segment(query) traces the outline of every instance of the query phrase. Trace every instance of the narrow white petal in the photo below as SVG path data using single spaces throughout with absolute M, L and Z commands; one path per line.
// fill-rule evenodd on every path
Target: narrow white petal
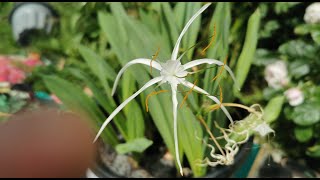
M 233 124 L 233 120 L 231 116 L 227 110 L 221 103 L 218 98 L 215 98 L 217 97 L 211 95 L 206 91 L 199 87 L 187 81 L 182 81 L 181 83 L 189 88 L 192 88 L 193 87 L 195 91 L 197 91 L 206 95 L 216 103 L 219 104 L 221 104 L 221 108 L 232 124 Z
M 187 23 L 183 29 L 180 35 L 179 36 L 172 53 L 171 60 L 176 60 L 177 58 L 178 53 L 181 40 L 184 34 L 185 34 L 189 27 L 196 18 L 207 8 L 212 4 L 210 3 L 205 4 L 200 10 L 199 10 L 195 13 Z
M 177 86 L 171 86 L 172 92 L 172 97 L 173 109 L 174 125 L 174 140 L 176 156 L 176 160 L 178 164 L 180 171 L 180 173 L 183 177 L 183 173 L 182 166 L 180 160 L 178 142 L 178 137 L 177 120 L 177 107 L 178 103 L 177 98 Z
M 140 89 L 135 93 L 128 98 L 115 109 L 109 116 L 105 121 L 101 127 L 99 131 L 94 140 L 94 143 L 100 135 L 104 129 L 108 124 L 120 110 L 121 110 L 132 100 L 142 92 L 149 87 L 161 81 L 162 79 L 162 77 L 157 77 L 149 81 Z
M 224 63 L 218 60 L 212 59 L 196 59 L 198 60 L 194 60 L 183 65 L 183 66 L 185 69 L 186 70 L 193 67 L 203 64 L 215 64 L 221 66 L 224 64 Z
M 203 64 L 215 64 L 220 66 L 224 65 L 224 68 L 226 69 L 231 76 L 237 88 L 240 90 L 239 86 L 234 75 L 232 71 L 229 67 L 230 66 L 225 65 L 224 64 L 224 63 L 218 60 L 212 59 L 197 59 L 199 60 L 194 60 L 190 62 L 183 65 L 185 69 L 186 70 L 195 66 L 197 66 Z
M 135 64 L 142 64 L 150 66 L 151 59 L 150 61 L 150 59 L 138 58 L 140 59 L 135 59 L 131 61 L 128 62 L 119 72 L 114 83 L 112 90 L 112 96 L 113 96 L 116 90 L 116 88 L 118 84 L 119 80 L 121 77 L 121 76 L 128 67 Z M 152 61 L 152 67 L 160 71 L 162 69 L 160 64 L 158 62 L 154 61 Z

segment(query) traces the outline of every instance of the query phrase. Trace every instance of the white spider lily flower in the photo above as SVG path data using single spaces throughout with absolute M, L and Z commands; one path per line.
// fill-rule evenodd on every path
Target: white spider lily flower
M 314 2 L 316 3 L 313 3 L 307 7 L 304 15 L 304 19 L 306 23 L 313 24 L 320 23 L 320 3 L 318 2 Z
M 279 60 L 280 61 L 277 61 L 268 65 L 267 66 L 265 70 L 265 78 L 269 86 L 275 89 L 279 89 L 287 85 L 289 81 L 288 77 L 288 73 L 286 65 L 283 61 Z
M 304 96 L 302 91 L 298 88 L 291 88 L 289 89 L 284 93 L 288 100 L 290 105 L 293 106 L 297 106 L 303 103 L 304 99 Z
M 268 134 L 270 133 L 274 133 L 276 132 L 272 129 L 271 129 L 269 125 L 264 121 L 264 122 L 255 127 L 253 130 L 254 131 L 258 133 L 263 137 Z
M 112 95 L 114 94 L 119 81 L 121 76 L 129 66 L 136 64 L 143 64 L 151 67 L 159 71 L 160 71 L 160 76 L 152 79 L 144 85 L 144 86 L 118 106 L 109 116 L 105 121 L 101 127 L 94 141 L 96 141 L 104 129 L 119 111 L 123 108 L 132 100 L 142 92 L 149 87 L 157 83 L 161 84 L 166 83 L 170 84 L 171 88 L 172 95 L 174 130 L 174 137 L 176 160 L 180 170 L 181 175 L 183 175 L 181 163 L 179 157 L 178 141 L 177 124 L 177 108 L 178 104 L 177 95 L 177 86 L 181 84 L 189 88 L 193 88 L 197 91 L 206 95 L 216 103 L 221 104 L 217 97 L 211 95 L 207 92 L 199 87 L 185 80 L 186 75 L 193 74 L 186 70 L 195 66 L 203 64 L 213 64 L 221 66 L 224 66 L 226 70 L 230 73 L 233 80 L 235 81 L 235 78 L 230 68 L 226 65 L 220 61 L 213 59 L 200 59 L 192 61 L 184 65 L 182 65 L 180 61 L 184 53 L 177 59 L 180 42 L 183 36 L 191 24 L 207 7 L 211 5 L 211 3 L 207 3 L 199 10 L 193 16 L 187 23 L 183 29 L 176 43 L 172 53 L 171 59 L 166 61 L 165 63 L 159 63 L 150 59 L 141 58 L 132 60 L 125 65 L 119 72 L 114 83 L 112 91 Z M 232 118 L 225 107 L 221 105 L 222 109 L 232 123 L 233 123 Z

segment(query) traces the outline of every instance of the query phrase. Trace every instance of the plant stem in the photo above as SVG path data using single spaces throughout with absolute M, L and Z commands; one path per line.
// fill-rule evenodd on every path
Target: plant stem
M 221 147 L 214 136 L 211 132 L 209 128 L 205 122 L 202 117 L 199 117 L 199 121 L 202 123 L 209 134 L 211 138 L 214 142 L 220 151 L 223 156 L 225 156 L 225 154 Z
M 254 112 L 255 110 L 255 109 L 248 107 L 247 106 L 235 103 L 221 103 L 225 106 L 233 107 L 237 107 L 245 109 L 249 112 Z

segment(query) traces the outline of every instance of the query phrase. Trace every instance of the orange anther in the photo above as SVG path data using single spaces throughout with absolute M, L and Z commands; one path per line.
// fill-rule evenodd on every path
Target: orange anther
M 152 61 L 154 61 L 157 57 L 159 53 L 160 49 L 160 48 L 159 46 L 155 54 L 152 56 L 152 60 L 150 62 L 150 71 L 152 75 Z
M 184 98 L 180 106 L 180 108 L 181 108 L 186 100 L 187 100 L 188 96 L 193 90 L 198 80 L 195 80 L 195 81 L 192 88 L 190 89 L 184 97 Z
M 147 97 L 145 102 L 146 108 L 147 113 L 148 111 L 149 108 L 148 107 L 148 100 L 151 96 L 159 94 L 165 92 L 169 91 L 167 90 L 161 90 L 159 91 L 155 91 L 150 93 Z

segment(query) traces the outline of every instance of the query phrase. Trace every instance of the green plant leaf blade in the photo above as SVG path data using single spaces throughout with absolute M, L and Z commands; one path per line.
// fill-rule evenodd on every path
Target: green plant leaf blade
M 264 110 L 263 118 L 268 124 L 271 123 L 277 119 L 281 112 L 282 108 L 285 98 L 284 96 L 279 96 L 272 98 L 266 106 Z
M 116 147 L 116 149 L 117 153 L 122 154 L 128 153 L 131 152 L 137 152 L 142 153 L 144 151 L 153 144 L 153 141 L 149 140 L 145 138 L 138 138 L 133 140 L 125 143 L 119 144 Z
M 308 141 L 312 138 L 313 134 L 313 127 L 303 127 L 297 126 L 296 128 L 295 126 L 294 132 L 295 136 L 298 141 L 303 143 Z
M 258 39 L 258 32 L 260 24 L 260 10 L 258 9 L 250 16 L 247 27 L 247 31 L 243 48 L 238 60 L 235 72 L 236 79 L 240 89 L 243 85 L 249 72 L 254 56 L 257 45 Z M 235 85 L 234 88 L 234 92 L 237 94 L 238 89 Z

